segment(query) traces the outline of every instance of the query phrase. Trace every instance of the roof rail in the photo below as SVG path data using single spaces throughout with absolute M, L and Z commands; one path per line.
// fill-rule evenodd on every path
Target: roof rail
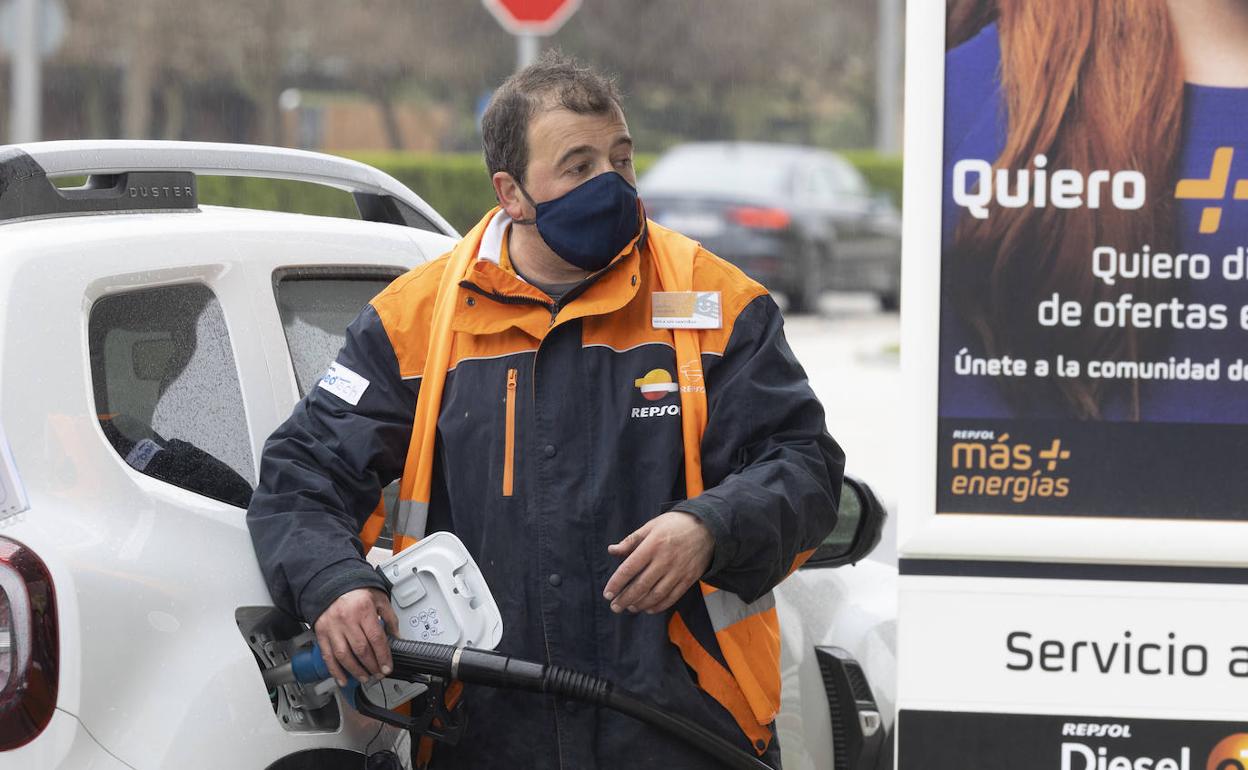
M 195 176 L 236 176 L 299 181 L 338 188 L 351 193 L 363 220 L 412 226 L 458 236 L 454 228 L 418 195 L 389 175 L 363 163 L 320 153 L 268 146 L 198 142 L 117 140 L 76 140 L 0 146 L 0 220 L 139 210 L 194 210 L 198 206 Z M 85 174 L 89 181 L 83 188 L 57 189 L 47 178 Z

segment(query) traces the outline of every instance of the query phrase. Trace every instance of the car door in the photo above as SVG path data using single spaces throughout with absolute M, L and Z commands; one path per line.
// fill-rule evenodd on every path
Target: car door
M 448 250 L 454 239 L 435 234 L 394 226 L 352 222 L 316 221 L 302 224 L 313 229 L 301 232 L 253 233 L 239 239 L 237 247 L 243 250 L 255 291 L 252 298 L 279 418 L 264 428 L 270 434 L 325 372 L 345 340 L 345 329 L 370 300 L 403 272 Z M 369 558 L 375 559 L 388 554 L 389 534 L 388 527 Z M 388 512 L 394 510 L 398 484 L 391 484 L 385 491 Z
M 55 573 L 62 651 L 57 708 L 76 717 L 107 752 L 134 768 L 228 766 L 263 767 L 276 757 L 317 746 L 362 746 L 373 733 L 346 729 L 302 742 L 277 721 L 251 651 L 235 624 L 235 607 L 270 603 L 247 534 L 244 508 L 256 475 L 257 449 L 264 439 L 257 428 L 276 416 L 264 354 L 251 330 L 256 326 L 246 273 L 211 215 L 160 215 L 80 218 L 37 239 L 39 252 L 5 301 L 10 318 L 25 319 L 25 331 L 6 337 L 6 370 L 14 372 L 39 360 L 38 376 L 5 377 L 6 426 L 22 439 L 25 484 L 35 493 L 40 512 L 11 533 L 44 557 Z

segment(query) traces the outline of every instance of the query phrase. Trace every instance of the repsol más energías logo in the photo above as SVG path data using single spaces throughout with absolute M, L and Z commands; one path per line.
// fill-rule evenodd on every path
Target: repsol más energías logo
M 949 490 L 954 496 L 983 497 L 1005 497 L 1016 503 L 1023 503 L 1034 498 L 1066 498 L 1070 493 L 1070 479 L 1062 474 L 1062 466 L 1072 456 L 1060 438 L 1054 438 L 1046 447 L 1012 441 L 1010 434 L 979 431 L 954 431 L 950 462 L 953 473 Z

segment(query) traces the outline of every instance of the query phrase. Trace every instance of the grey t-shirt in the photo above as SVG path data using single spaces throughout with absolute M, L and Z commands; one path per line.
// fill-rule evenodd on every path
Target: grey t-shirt
M 568 283 L 560 283 L 552 284 L 539 282 L 531 279 L 520 272 L 513 262 L 512 266 L 518 276 L 531 285 L 541 290 L 549 296 L 557 305 L 565 294 L 581 284 L 584 279 Z

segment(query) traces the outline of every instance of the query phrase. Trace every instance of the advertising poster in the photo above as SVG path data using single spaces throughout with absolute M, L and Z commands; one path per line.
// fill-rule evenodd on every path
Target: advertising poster
M 979 744 L 985 747 L 983 762 L 976 767 L 1021 770 L 1195 770 L 1243 770 L 1248 759 L 1248 733 L 1227 731 L 1233 728 L 1221 722 L 1176 722 L 1141 719 L 1108 720 L 1078 715 L 1049 716 L 1038 718 L 1023 715 L 923 712 L 910 712 L 902 715 L 901 728 L 912 742 L 912 753 L 925 755 L 926 762 L 912 766 L 935 770 L 964 769 L 964 755 L 953 747 Z M 996 736 L 999 740 L 983 741 L 984 734 Z
M 951 0 L 908 7 L 906 305 L 911 325 L 901 344 L 915 382 L 913 473 L 927 474 L 902 506 L 897 767 L 1063 770 L 1245 770 L 1248 766 L 1248 560 L 1248 475 L 1242 471 L 1248 452 L 1248 46 L 1248 3 L 1238 0 Z M 915 116 L 941 114 L 939 138 Z
M 1146 0 L 951 0 L 947 5 L 944 112 L 938 420 L 937 512 L 1152 518 L 1236 519 L 1248 516 L 1248 475 L 1241 471 L 1248 452 L 1248 88 L 1199 84 L 1219 81 L 1218 60 L 1199 46 L 1201 31 L 1235 3 Z
M 937 577 L 913 578 L 899 605 L 906 697 L 899 715 L 899 770 L 1011 769 L 1016 770 L 1244 770 L 1248 765 L 1248 713 L 1242 703 L 1248 683 L 1248 633 L 1237 619 L 1248 601 L 1244 570 L 1136 568 L 1102 565 L 1073 570 L 1047 565 L 1025 565 L 1008 577 Z M 1175 580 L 1203 580 L 1199 585 Z

